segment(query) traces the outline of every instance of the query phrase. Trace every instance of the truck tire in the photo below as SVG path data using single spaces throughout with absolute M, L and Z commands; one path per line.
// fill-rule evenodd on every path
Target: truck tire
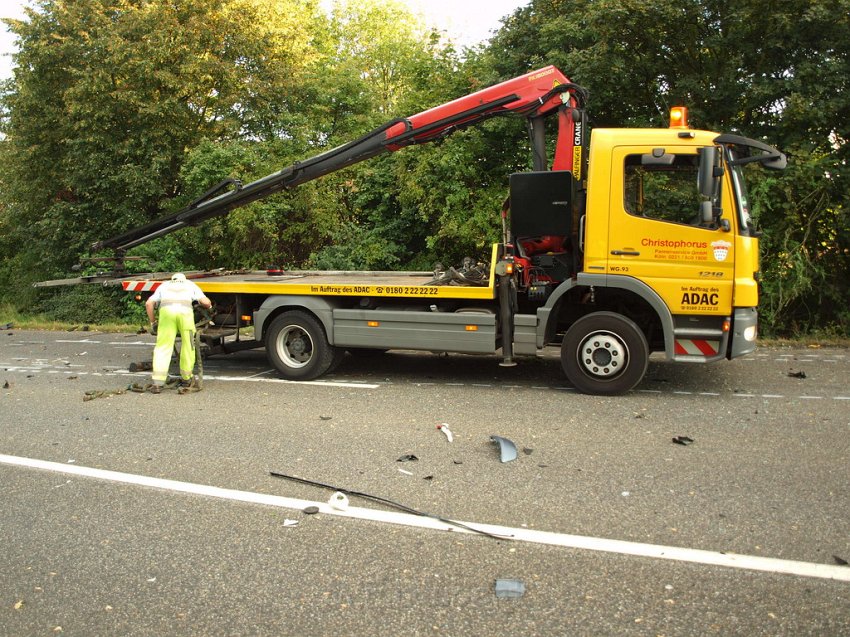
M 295 310 L 284 312 L 272 321 L 266 334 L 266 344 L 267 356 L 272 364 L 284 378 L 291 380 L 309 380 L 317 378 L 327 372 L 334 363 L 338 363 L 344 353 L 329 344 L 323 327 L 315 317 L 304 311 Z
M 627 392 L 639 383 L 646 373 L 649 354 L 647 341 L 641 329 L 631 319 L 612 312 L 596 312 L 580 318 L 568 329 L 562 342 L 561 353 L 562 368 L 570 382 L 582 393 L 601 395 L 617 395 Z

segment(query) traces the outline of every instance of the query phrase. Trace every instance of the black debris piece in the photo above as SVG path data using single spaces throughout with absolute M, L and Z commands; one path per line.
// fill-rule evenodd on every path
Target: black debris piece
M 452 461 L 455 465 L 459 465 L 463 464 L 463 461 L 461 460 L 456 459 Z
M 396 462 L 407 462 L 418 461 L 419 459 L 416 455 L 412 454 L 405 454 L 398 458 Z
M 523 596 L 526 590 L 523 581 L 516 579 L 497 579 L 495 582 L 495 594 L 497 598 L 518 598 Z
M 848 561 L 836 555 L 833 555 L 833 559 L 835 560 L 836 564 L 841 565 L 847 566 L 849 564 Z
M 7 381 L 5 381 L 3 387 L 5 389 L 9 389 L 10 387 L 10 383 Z
M 431 481 L 435 478 L 434 477 L 433 475 L 427 475 L 423 477 L 423 480 L 430 481 Z
M 677 436 L 672 438 L 673 443 L 685 446 L 692 444 L 695 441 L 691 438 L 686 436 Z
M 803 370 L 796 372 L 788 372 L 788 377 L 796 378 L 801 379 L 805 379 L 807 378 L 807 374 Z
M 533 448 L 525 447 L 522 450 L 525 455 L 530 455 L 532 454 L 534 450 Z
M 321 415 L 319 416 L 320 420 L 327 421 L 332 419 L 332 417 L 330 416 L 325 415 Z
M 495 435 L 491 435 L 490 438 L 491 441 L 498 444 L 500 449 L 500 459 L 502 463 L 510 462 L 517 458 L 517 449 L 514 443 L 510 440 L 500 436 Z
M 432 518 L 447 524 L 489 537 L 496 539 L 510 539 L 514 537 L 494 534 L 457 521 L 421 511 L 389 499 L 364 492 L 351 490 L 329 484 L 285 474 L 280 472 L 270 471 L 269 474 L 274 477 L 287 479 L 296 482 L 329 489 L 343 493 L 349 496 L 357 496 L 376 502 L 382 503 L 411 514 Z M 308 513 L 318 512 L 318 507 L 308 507 L 303 512 Z M 317 509 L 314 511 L 307 511 L 310 509 Z
M 310 515 L 317 514 L 320 510 L 318 506 L 308 506 L 301 511 L 304 513 Z

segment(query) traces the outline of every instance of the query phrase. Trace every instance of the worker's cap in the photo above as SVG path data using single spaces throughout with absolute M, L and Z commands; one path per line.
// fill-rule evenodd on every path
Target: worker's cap
M 186 281 L 186 275 L 180 272 L 176 272 L 171 278 L 171 280 L 175 282 L 182 283 Z

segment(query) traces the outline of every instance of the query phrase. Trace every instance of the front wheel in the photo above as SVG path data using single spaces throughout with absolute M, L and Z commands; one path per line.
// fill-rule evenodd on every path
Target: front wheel
M 275 318 L 270 325 L 266 340 L 267 355 L 273 365 L 283 377 L 292 380 L 309 380 L 319 377 L 328 371 L 334 363 L 338 363 L 343 352 L 330 345 L 322 325 L 314 316 L 306 312 L 296 310 L 286 312 Z
M 649 354 L 647 341 L 641 329 L 630 319 L 612 312 L 597 312 L 582 317 L 569 328 L 563 340 L 561 350 L 561 363 L 567 377 L 579 391 L 589 394 L 604 395 L 615 395 L 627 392 L 639 383 L 646 373 Z

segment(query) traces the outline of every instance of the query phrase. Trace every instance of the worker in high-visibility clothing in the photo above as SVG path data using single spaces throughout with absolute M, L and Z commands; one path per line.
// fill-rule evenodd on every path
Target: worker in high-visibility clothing
M 195 283 L 187 280 L 185 274 L 177 272 L 173 275 L 170 280 L 161 284 L 146 302 L 145 306 L 151 326 L 151 333 L 157 335 L 153 356 L 151 393 L 160 393 L 166 381 L 177 333 L 181 335 L 180 367 L 181 385 L 189 387 L 193 381 L 193 371 L 196 357 L 194 337 L 195 333 L 195 323 L 192 305 L 196 300 L 203 308 L 211 308 L 212 303 Z M 158 321 L 155 316 L 155 309 L 159 306 Z

